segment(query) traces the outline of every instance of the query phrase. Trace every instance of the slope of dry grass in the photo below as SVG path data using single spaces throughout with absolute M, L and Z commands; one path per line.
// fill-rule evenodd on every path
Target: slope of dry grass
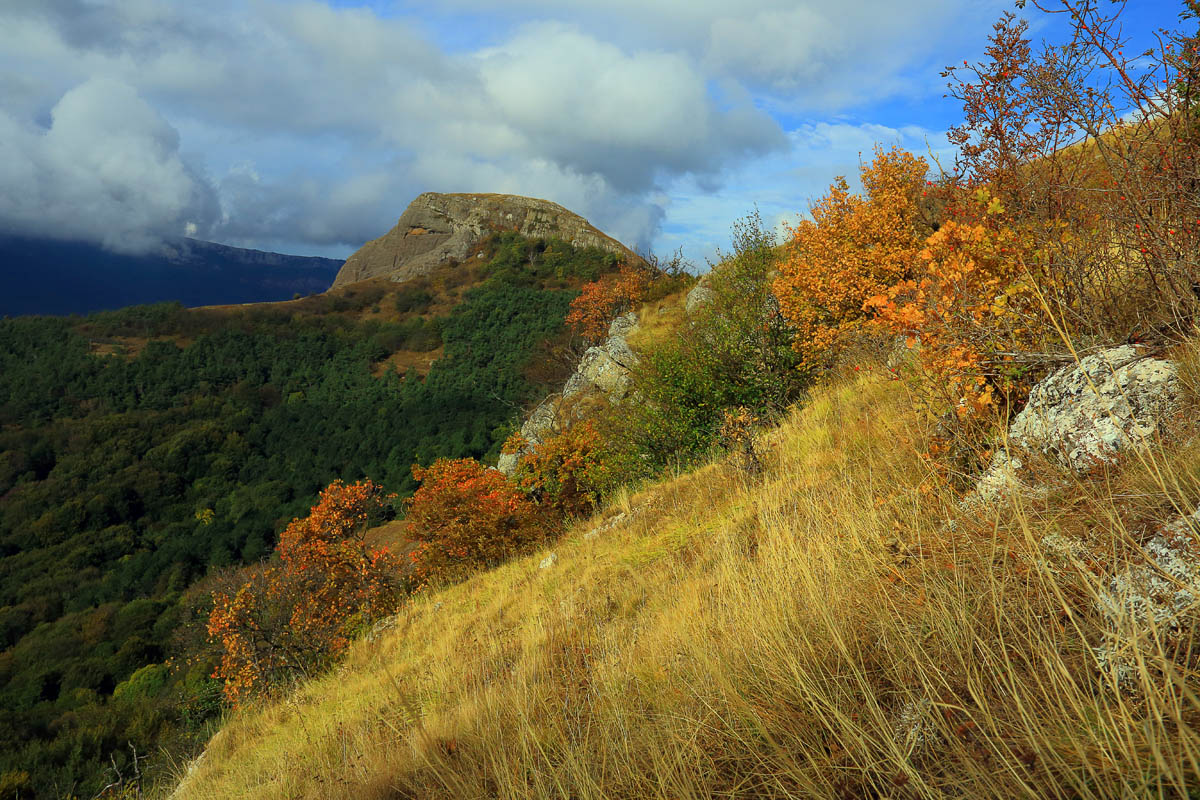
M 945 497 L 919 457 L 924 428 L 900 382 L 886 380 L 877 368 L 824 390 L 763 440 L 768 475 L 751 483 L 720 462 L 622 499 L 608 511 L 627 518 L 595 536 L 585 536 L 600 520 L 580 525 L 554 547 L 556 564 L 539 570 L 545 551 L 416 599 L 389 630 L 356 646 L 342 668 L 280 700 L 235 713 L 176 794 L 180 798 L 385 798 L 1046 797 L 1186 797 L 1200 785 L 1197 679 L 1191 641 L 1151 629 L 1120 642 L 1134 678 L 1121 687 L 1098 663 L 1093 649 L 1111 632 L 1094 607 L 1104 571 L 1136 553 L 1149 528 L 1200 500 L 1200 447 L 1192 439 L 1128 463 L 1126 470 L 1063 486 L 1044 501 L 967 514 Z M 1101 563 L 1045 558 L 1040 541 L 1051 532 L 1086 539 Z

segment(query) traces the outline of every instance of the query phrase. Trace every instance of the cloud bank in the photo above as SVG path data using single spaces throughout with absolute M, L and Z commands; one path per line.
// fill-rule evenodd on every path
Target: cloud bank
M 85 239 L 132 252 L 185 233 L 241 245 L 337 254 L 387 230 L 412 197 L 422 191 L 500 191 L 543 197 L 561 203 L 636 247 L 648 248 L 670 221 L 675 190 L 710 196 L 743 191 L 738 182 L 772 164 L 776 172 L 790 173 L 798 156 L 796 115 L 842 113 L 887 96 L 929 92 L 917 55 L 931 39 L 944 38 L 964 14 L 953 0 L 917 0 L 900 10 L 880 0 L 847 0 L 840 4 L 754 0 L 738 7 L 702 0 L 682 6 L 662 0 L 560 3 L 515 0 L 504 7 L 460 0 L 430 14 L 427 6 L 375 3 L 384 11 L 314 2 L 214 0 L 201 4 L 155 0 L 8 0 L 0 12 L 0 230 Z
M 210 229 L 218 213 L 218 202 L 212 187 L 189 167 L 179 155 L 179 134 L 128 85 L 112 79 L 93 78 L 65 93 L 50 112 L 50 126 L 43 131 L 0 111 L 0 223 L 7 232 L 97 241 L 114 250 L 139 251 L 187 228 Z

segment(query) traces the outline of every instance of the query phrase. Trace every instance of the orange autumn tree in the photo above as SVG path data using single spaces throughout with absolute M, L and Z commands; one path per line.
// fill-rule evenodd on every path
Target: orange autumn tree
M 208 621 L 208 636 L 220 646 L 221 660 L 213 676 L 223 681 L 226 698 L 234 704 L 291 676 L 309 676 L 343 651 L 354 631 L 395 610 L 400 597 L 400 562 L 386 549 L 369 549 L 364 538 L 370 520 L 378 518 L 394 495 L 386 495 L 380 486 L 368 480 L 348 485 L 337 480 L 325 489 L 307 517 L 294 519 L 280 537 L 276 550 L 280 561 L 248 570 L 240 588 L 214 592 L 214 605 Z
M 595 343 L 604 339 L 607 334 L 611 320 L 634 307 L 644 296 L 649 285 L 649 279 L 645 270 L 622 264 L 618 273 L 614 275 L 607 275 L 583 286 L 580 295 L 571 302 L 566 322 L 572 329 L 590 343 Z
M 913 274 L 927 227 L 919 208 L 928 166 L 925 160 L 900 149 L 877 150 L 873 162 L 860 170 L 865 196 L 852 194 L 844 177 L 831 186 L 829 194 L 812 206 L 812 220 L 803 220 L 791 231 L 792 239 L 773 287 L 783 316 L 796 332 L 794 344 L 808 367 L 829 359 L 850 333 L 861 329 L 870 317 L 863 303 Z
M 411 555 L 419 583 L 456 576 L 472 567 L 494 565 L 510 555 L 545 537 L 551 528 L 545 515 L 499 471 L 485 467 L 474 459 L 439 459 L 428 467 L 413 466 L 413 475 L 422 485 L 408 501 L 407 534 L 421 544 Z

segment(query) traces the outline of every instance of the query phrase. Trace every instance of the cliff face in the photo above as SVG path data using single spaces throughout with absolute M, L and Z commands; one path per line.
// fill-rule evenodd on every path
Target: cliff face
M 601 232 L 581 217 L 554 203 L 544 200 L 504 194 L 442 194 L 429 192 L 418 196 L 403 213 L 395 227 L 385 235 L 366 244 L 345 262 L 334 282 L 334 287 L 378 277 L 401 281 L 427 274 L 445 261 L 462 261 L 476 243 L 495 231 L 514 230 L 528 237 L 557 237 L 578 246 L 595 246 L 631 259 L 637 259 L 636 254 L 624 245 Z

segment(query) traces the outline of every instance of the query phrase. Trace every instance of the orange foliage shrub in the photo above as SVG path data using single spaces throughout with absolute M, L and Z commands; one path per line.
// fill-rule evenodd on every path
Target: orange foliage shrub
M 585 420 L 562 433 L 550 438 L 521 458 L 514 477 L 519 487 L 542 506 L 551 509 L 563 517 L 583 517 L 592 513 L 598 504 L 601 488 L 611 480 L 601 458 L 603 442 L 599 433 L 591 421 Z M 520 442 L 514 442 L 520 450 Z
M 487 468 L 473 459 L 439 459 L 427 468 L 413 465 L 413 476 L 423 484 L 408 502 L 408 535 L 421 544 L 411 555 L 420 583 L 456 574 L 471 566 L 490 566 L 547 536 L 550 527 L 546 518 L 532 502 L 499 471 Z
M 1190 0 L 1181 5 L 1180 26 L 1158 30 L 1147 49 L 1129 47 L 1121 16 L 1133 4 L 1072 0 L 1036 1 L 1030 5 L 1062 19 L 1070 44 L 1032 48 L 1026 23 L 1007 13 L 995 25 L 982 61 L 946 69 L 949 95 L 963 101 L 963 123 L 951 130 L 951 142 L 958 146 L 957 173 L 971 189 L 985 187 L 1021 219 L 1053 265 L 1057 280 L 1052 304 L 1065 332 L 1077 340 L 1108 341 L 1144 340 L 1168 343 L 1193 329 L 1200 305 L 1200 134 L 1196 86 L 1200 86 L 1200 36 L 1195 25 L 1200 3 Z
M 840 178 L 812 209 L 812 220 L 801 221 L 793 230 L 789 253 L 781 265 L 774 288 L 783 316 L 796 332 L 795 345 L 809 367 L 833 354 L 846 333 L 857 330 L 870 318 L 863 306 L 865 300 L 914 275 L 924 227 L 919 204 L 928 166 L 925 160 L 894 147 L 891 151 L 877 150 L 873 163 L 860 171 L 866 197 L 851 194 L 845 178 Z
M 865 306 L 895 332 L 907 336 L 910 346 L 920 343 L 918 353 L 925 385 L 961 418 L 979 417 L 1022 400 L 1028 388 L 1024 375 L 1027 365 L 1040 359 L 1051 327 L 1042 306 L 1041 292 L 1054 284 L 1031 234 L 1013 224 L 1000 201 L 981 189 L 970 203 L 960 206 L 955 217 L 929 236 L 920 255 L 922 266 L 919 276 L 907 279 L 868 299 Z
M 223 680 L 225 697 L 234 704 L 290 675 L 307 676 L 344 650 L 354 629 L 394 610 L 400 598 L 399 563 L 386 549 L 370 550 L 363 539 L 369 520 L 383 510 L 392 496 L 385 495 L 381 487 L 368 480 L 350 485 L 336 481 L 325 490 L 307 518 L 293 520 L 281 536 L 276 550 L 281 562 L 251 570 L 244 584 L 237 591 L 216 591 L 208 623 L 208 635 L 221 646 L 221 660 L 213 676 Z
M 567 324 L 588 342 L 600 342 L 607 334 L 611 319 L 629 310 L 643 298 L 649 285 L 649 278 L 645 270 L 622 265 L 617 275 L 607 275 L 584 286 L 579 296 L 572 301 L 566 320 Z

